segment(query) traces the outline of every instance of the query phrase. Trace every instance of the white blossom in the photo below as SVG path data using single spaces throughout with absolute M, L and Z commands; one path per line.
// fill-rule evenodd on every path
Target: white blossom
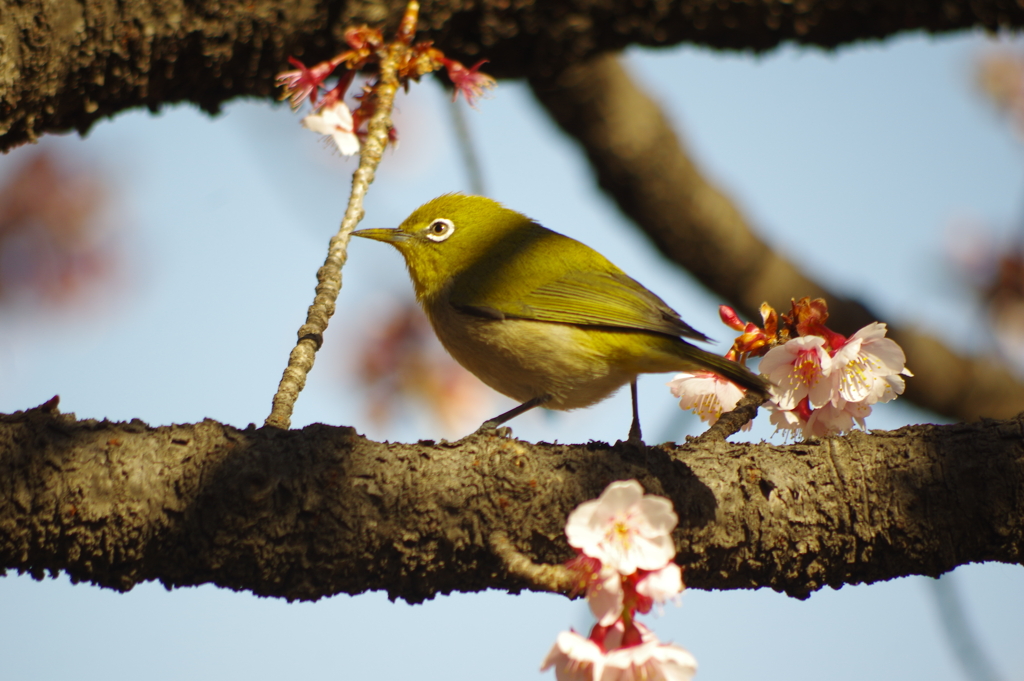
M 679 405 L 682 410 L 691 410 L 710 425 L 714 424 L 722 414 L 733 410 L 745 392 L 734 383 L 710 371 L 680 372 L 667 384 L 675 397 L 680 398 Z M 750 429 L 751 423 L 744 424 L 744 429 Z
M 772 401 L 782 409 L 787 410 L 793 409 L 804 397 L 808 397 L 812 408 L 820 407 L 830 401 L 832 396 L 832 385 L 828 378 L 832 368 L 832 359 L 824 347 L 825 339 L 819 336 L 802 336 L 770 349 L 761 361 L 759 369 L 774 385 L 772 389 Z
M 900 375 L 912 376 L 905 366 L 905 354 L 896 342 L 885 337 L 887 326 L 883 323 L 875 322 L 864 327 L 851 336 L 843 346 L 833 356 L 831 378 L 833 390 L 832 403 L 840 407 L 839 401 L 872 403 L 889 401 L 903 392 L 904 382 Z
M 643 489 L 636 480 L 612 482 L 598 499 L 583 503 L 570 514 L 566 526 L 566 534 L 570 545 L 624 575 L 630 575 L 638 569 L 658 570 L 666 566 L 676 553 L 671 534 L 678 520 L 669 500 L 653 495 L 644 495 Z
M 359 152 L 360 143 L 354 131 L 351 111 L 344 102 L 338 101 L 324 106 L 316 113 L 308 115 L 302 119 L 302 125 L 308 129 L 329 137 L 343 155 L 353 155 Z
M 559 632 L 555 644 L 542 663 L 541 672 L 553 666 L 557 681 L 600 681 L 603 671 L 605 654 L 597 644 L 573 631 Z

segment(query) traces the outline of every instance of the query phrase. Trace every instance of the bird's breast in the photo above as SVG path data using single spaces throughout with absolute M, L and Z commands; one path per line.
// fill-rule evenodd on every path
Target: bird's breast
M 543 396 L 552 398 L 544 407 L 556 409 L 574 409 L 588 406 L 605 398 L 635 377 L 636 372 L 623 367 L 603 348 L 595 348 L 594 338 L 588 334 L 601 333 L 573 325 L 518 319 L 494 319 L 461 312 L 445 301 L 423 305 L 439 339 L 450 354 L 464 367 L 493 389 L 520 402 Z

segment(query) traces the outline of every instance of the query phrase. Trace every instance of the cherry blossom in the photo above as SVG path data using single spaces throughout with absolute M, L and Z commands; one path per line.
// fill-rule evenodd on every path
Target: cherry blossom
M 776 427 L 776 433 L 781 432 L 795 435 L 796 432 L 802 430 L 806 423 L 806 419 L 801 417 L 795 409 L 791 410 L 783 410 L 773 403 L 769 402 L 763 406 L 769 411 L 769 422 Z
M 790 313 L 780 314 L 765 302 L 760 309 L 763 326 L 743 321 L 734 309 L 724 305 L 719 308 L 720 319 L 731 329 L 739 332 L 725 358 L 744 364 L 749 358 L 761 357 L 760 372 L 772 382 L 771 399 L 763 405 L 777 431 L 792 436 L 800 432 L 805 437 L 825 437 L 844 433 L 856 426 L 863 428 L 874 403 L 891 401 L 905 391 L 905 376 L 913 376 L 905 365 L 906 357 L 899 345 L 886 337 L 886 325 L 878 322 L 867 325 L 848 338 L 826 327 L 828 308 L 824 299 L 793 299 Z M 691 409 L 704 420 L 715 423 L 722 413 L 733 408 L 742 394 L 723 379 L 709 372 L 689 372 L 677 376 L 669 384 L 682 409 Z
M 714 425 L 724 412 L 732 411 L 745 392 L 734 383 L 710 371 L 680 372 L 667 384 L 675 397 L 680 398 L 679 405 L 681 409 L 691 410 L 710 425 Z M 743 427 L 749 430 L 750 422 Z
M 479 68 L 489 60 L 480 60 L 470 68 L 466 68 L 462 63 L 445 58 L 441 60 L 447 70 L 448 76 L 454 85 L 453 100 L 454 102 L 461 93 L 470 106 L 475 106 L 475 102 L 483 95 L 485 91 L 495 87 L 496 81 L 489 75 L 479 72 Z
M 573 631 L 561 632 L 542 665 L 541 672 L 553 667 L 558 681 L 689 681 L 696 673 L 697 663 L 693 655 L 681 647 L 660 642 L 654 634 L 640 623 L 626 625 L 620 621 L 611 627 L 595 626 L 589 639 Z
M 905 380 L 899 375 L 889 375 L 875 382 L 874 389 L 865 402 L 869 404 L 873 404 L 877 402 L 885 403 L 890 401 L 903 393 L 905 389 Z M 900 373 L 906 376 L 912 376 L 909 370 L 905 369 Z
M 590 637 L 605 653 L 600 665 L 602 673 L 598 681 L 637 681 L 642 680 L 687 681 L 696 673 L 697 663 L 693 656 L 681 647 L 660 642 L 653 632 L 639 622 L 632 621 L 627 624 L 621 620 L 609 628 L 595 626 Z
M 565 528 L 569 544 L 624 575 L 629 575 L 638 569 L 659 570 L 670 562 L 676 551 L 670 535 L 678 520 L 671 503 L 665 498 L 643 494 L 643 489 L 636 480 L 612 482 L 598 499 L 583 503 L 570 514 Z
M 492 77 L 478 71 L 487 60 L 481 60 L 469 68 L 455 60 L 449 59 L 428 40 L 413 43 L 419 19 L 420 3 L 416 0 L 409 0 L 394 39 L 387 41 L 381 29 L 362 25 L 348 26 L 343 33 L 349 48 L 330 59 L 309 67 L 293 56 L 287 59 L 295 68 L 278 74 L 275 79 L 282 90 L 281 99 L 289 99 L 294 110 L 308 99 L 314 112 L 301 121 L 307 128 L 329 136 L 342 154 L 353 155 L 360 150 L 360 140 L 368 135 L 367 123 L 376 109 L 379 93 L 384 92 L 380 64 L 390 53 L 394 59 L 394 73 L 399 85 L 408 90 L 409 84 L 438 69 L 445 68 L 455 87 L 455 98 L 461 93 L 471 105 L 496 83 Z M 363 90 L 363 96 L 355 95 L 360 104 L 353 113 L 341 103 L 356 75 L 360 71 L 372 73 Z M 340 74 L 332 89 L 324 84 L 340 67 Z M 397 134 L 393 126 L 389 126 L 388 143 L 397 144 Z
M 870 403 L 890 400 L 903 391 L 904 383 L 900 375 L 912 375 L 905 367 L 905 354 L 896 342 L 885 337 L 887 326 L 883 323 L 875 322 L 864 327 L 851 336 L 833 356 L 832 368 L 833 404 L 837 405 L 840 398 L 849 402 L 858 402 L 866 400 Z
M 660 570 L 651 572 L 643 576 L 636 584 L 637 593 L 655 603 L 663 603 L 678 596 L 683 590 L 682 571 L 676 563 L 671 563 Z M 647 611 L 641 608 L 641 612 Z
M 736 331 L 744 331 L 746 324 L 741 320 L 736 312 L 732 307 L 725 305 L 719 305 L 719 316 L 723 323 Z
M 595 625 L 591 631 L 590 640 L 594 641 L 604 652 L 610 651 L 629 646 L 633 646 L 656 639 L 653 633 L 643 624 L 635 620 L 631 620 L 628 625 L 621 619 L 610 626 Z
M 771 403 L 765 405 L 770 411 L 770 423 L 776 427 L 776 431 L 787 431 L 795 435 L 799 430 L 805 438 L 839 435 L 852 430 L 855 423 L 862 429 L 866 429 L 865 419 L 873 410 L 868 402 L 849 402 L 839 399 L 840 407 L 831 402 L 818 409 L 810 409 L 805 398 L 794 410 L 783 410 Z
M 321 62 L 310 68 L 294 57 L 289 57 L 288 61 L 298 69 L 280 73 L 276 78 L 277 82 L 283 89 L 282 99 L 289 98 L 292 109 L 297 109 L 305 99 L 309 98 L 312 104 L 316 105 L 319 89 L 324 80 L 329 77 L 338 64 L 332 60 Z
M 697 663 L 692 654 L 680 647 L 669 644 L 663 644 L 654 639 L 639 645 L 619 648 L 606 654 L 603 663 L 603 671 L 598 681 L 690 681 L 697 671 Z
M 781 409 L 793 409 L 804 397 L 808 397 L 811 406 L 815 408 L 822 406 L 832 399 L 832 385 L 827 379 L 831 375 L 832 359 L 824 347 L 825 339 L 819 336 L 802 336 L 791 340 L 768 351 L 761 361 L 760 372 L 776 385 L 773 389 L 773 400 Z
M 609 626 L 622 616 L 625 600 L 625 592 L 622 578 L 619 572 L 610 566 L 602 565 L 600 571 L 590 582 L 586 591 L 586 597 L 591 611 L 601 626 Z
M 541 672 L 553 667 L 557 681 L 599 681 L 603 676 L 605 653 L 597 644 L 573 631 L 559 632 L 554 646 L 542 663 Z
M 655 571 L 640 570 L 630 575 L 623 576 L 616 570 L 603 565 L 597 574 L 591 576 L 586 589 L 586 597 L 591 611 L 601 626 L 611 626 L 623 617 L 625 611 L 632 612 L 649 613 L 655 604 L 660 605 L 673 598 L 677 598 L 683 590 L 682 569 L 674 563 L 670 563 L 662 569 Z
M 866 429 L 865 418 L 872 412 L 870 404 L 862 402 L 847 402 L 843 401 L 842 406 L 838 407 L 831 403 L 812 411 L 804 426 L 804 436 L 823 437 L 841 434 L 852 430 L 855 421 L 862 430 Z
M 358 153 L 360 148 L 359 140 L 354 131 L 351 111 L 343 101 L 337 101 L 323 107 L 316 113 L 308 115 L 302 119 L 302 125 L 308 129 L 330 137 L 340 152 L 344 155 L 352 155 Z
M 643 494 L 643 489 L 636 480 L 611 483 L 598 499 L 581 504 L 567 519 L 566 534 L 570 543 L 581 552 L 566 565 L 579 576 L 591 609 L 598 620 L 587 639 L 573 631 L 561 632 L 543 663 L 542 671 L 553 667 L 558 681 L 688 681 L 696 671 L 696 662 L 691 654 L 679 647 L 662 643 L 642 624 L 635 620 L 636 613 L 648 613 L 655 603 L 661 603 L 678 595 L 683 589 L 681 568 L 672 561 L 674 554 L 670 534 L 678 520 L 668 499 Z

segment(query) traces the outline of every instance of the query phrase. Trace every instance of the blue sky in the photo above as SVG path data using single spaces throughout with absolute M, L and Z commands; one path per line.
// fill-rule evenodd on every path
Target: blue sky
M 60 393 L 62 409 L 83 417 L 144 420 L 154 425 L 216 419 L 239 426 L 262 421 L 313 292 L 315 272 L 344 210 L 353 162 L 331 154 L 286 107 L 239 101 L 214 120 L 189 107 L 125 114 L 97 126 L 83 142 L 74 136 L 45 138 L 41 144 L 108 175 L 119 204 L 110 224 L 122 231 L 125 267 L 101 298 L 61 312 L 10 308 L 0 320 L 0 412 L 24 409 Z M 966 34 L 934 40 L 916 35 L 827 53 L 786 48 L 763 57 L 719 54 L 693 48 L 630 52 L 627 63 L 678 122 L 682 135 L 707 173 L 734 198 L 768 241 L 839 291 L 861 298 L 890 319 L 925 326 L 959 349 L 991 351 L 983 315 L 950 266 L 944 249 L 949 226 L 962 218 L 983 221 L 998 233 L 1011 234 L 1022 217 L 1023 152 L 997 114 L 971 90 L 972 62 L 988 39 Z M 439 598 L 421 606 L 389 603 L 380 593 L 294 605 L 208 587 L 169 591 L 150 583 L 123 595 L 58 579 L 41 582 L 10 575 L 0 579 L 0 655 L 6 679 L 50 679 L 390 678 L 537 679 L 537 668 L 560 629 L 589 627 L 583 606 L 552 595 L 473 594 Z M 691 592 L 652 623 L 657 633 L 694 651 L 703 681 L 733 678 L 955 680 L 962 678 L 939 626 L 927 578 L 817 592 L 804 603 L 770 592 Z M 690 324 L 724 342 L 728 335 L 717 319 L 718 300 L 662 258 L 598 191 L 582 154 L 555 129 L 521 83 L 504 83 L 469 117 L 492 197 L 602 251 L 676 308 Z M 376 242 L 353 242 L 336 315 L 294 416 L 294 427 L 316 422 L 351 425 L 371 437 L 405 441 L 446 435 L 427 414 L 410 411 L 387 427 L 368 421 L 353 374 L 353 351 L 382 310 L 412 297 L 399 254 Z M 453 141 L 447 95 L 431 81 L 399 100 L 400 148 L 388 153 L 369 195 L 364 226 L 394 226 L 423 201 L 469 185 Z M 1019 566 L 977 565 L 952 573 L 974 627 L 1005 679 L 1024 680 L 1024 572 Z M 569 441 L 622 439 L 630 425 L 628 395 L 621 394 L 591 409 L 564 414 L 529 413 L 512 423 L 518 438 Z M 641 381 L 641 410 L 649 440 L 677 439 L 700 430 L 696 420 L 678 411 L 658 375 Z M 868 426 L 885 429 L 936 419 L 899 401 L 878 408 Z M 0 176 L 11 171 L 26 148 L 0 158 Z M 770 429 L 760 425 L 751 437 L 768 437 Z M 495 413 L 511 405 L 496 396 Z

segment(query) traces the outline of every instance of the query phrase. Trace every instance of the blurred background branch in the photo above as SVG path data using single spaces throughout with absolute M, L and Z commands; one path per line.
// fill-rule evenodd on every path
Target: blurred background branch
M 955 419 L 970 420 L 982 417 L 1006 417 L 1024 411 L 1024 385 L 1002 362 L 959 354 L 931 335 L 888 321 L 860 302 L 847 297 L 814 280 L 761 239 L 733 201 L 704 177 L 659 105 L 636 84 L 616 54 L 606 54 L 569 68 L 554 79 L 531 79 L 532 91 L 561 128 L 579 143 L 588 158 L 600 186 L 669 259 L 691 272 L 701 283 L 733 305 L 749 320 L 759 320 L 758 308 L 763 301 L 783 309 L 791 298 L 822 297 L 829 301 L 831 327 L 847 335 L 875 320 L 889 322 L 890 334 L 905 350 L 916 378 L 908 383 L 905 397 L 924 408 Z

